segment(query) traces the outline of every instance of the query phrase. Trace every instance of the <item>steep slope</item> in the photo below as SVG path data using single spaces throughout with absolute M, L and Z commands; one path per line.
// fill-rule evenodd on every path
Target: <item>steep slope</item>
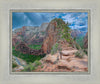
M 84 48 L 88 48 L 88 32 L 87 32 L 84 38 Z
M 13 30 L 12 35 L 12 43 L 14 47 L 16 43 L 17 44 L 18 44 L 23 41 L 29 45 L 33 44 L 37 44 L 41 43 L 42 45 L 43 39 L 45 36 L 45 32 L 48 25 L 48 23 L 44 23 L 39 27 L 25 26 L 24 26 L 21 28 L 20 28 Z
M 48 26 L 46 32 L 46 36 L 43 42 L 43 44 L 42 48 L 45 54 L 46 53 L 50 53 L 52 46 L 56 43 L 57 39 L 57 28 L 56 30 L 57 23 L 55 22 L 51 22 Z M 54 26 L 54 24 L 55 24 L 55 25 Z

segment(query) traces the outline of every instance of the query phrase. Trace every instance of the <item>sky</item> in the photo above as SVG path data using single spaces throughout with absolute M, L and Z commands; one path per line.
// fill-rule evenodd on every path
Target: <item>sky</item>
M 63 19 L 63 22 L 64 20 L 66 24 L 67 22 L 71 24 L 69 27 L 72 29 L 77 29 L 84 32 L 85 33 L 86 33 L 88 29 L 87 30 L 88 26 L 88 13 L 86 12 L 58 12 L 46 13 L 46 12 L 44 13 L 40 12 L 42 13 L 32 12 L 13 12 L 12 15 L 12 27 L 13 29 L 20 28 L 24 26 L 39 26 L 43 23 L 49 23 L 51 20 L 55 18 L 59 18 Z

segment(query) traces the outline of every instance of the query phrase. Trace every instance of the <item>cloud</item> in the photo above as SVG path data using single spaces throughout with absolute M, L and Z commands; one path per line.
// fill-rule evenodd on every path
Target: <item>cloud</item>
M 44 13 L 46 12 L 42 13 L 44 12 L 39 13 L 29 12 L 14 12 L 12 13 L 12 17 L 13 25 L 12 23 L 13 29 L 15 28 L 19 28 L 23 26 L 40 26 L 42 23 L 49 22 L 53 19 L 56 18 L 60 18 L 64 20 L 65 22 L 69 22 L 71 24 L 70 27 L 72 29 L 76 29 L 86 32 L 88 27 L 88 13 L 84 12 L 72 12 L 58 13 L 59 12 L 52 13 L 54 12 L 50 13 Z

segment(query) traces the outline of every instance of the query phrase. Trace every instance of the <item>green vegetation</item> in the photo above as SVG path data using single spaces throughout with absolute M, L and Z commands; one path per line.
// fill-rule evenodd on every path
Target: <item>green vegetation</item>
M 35 70 L 38 66 L 42 64 L 40 61 L 37 60 L 33 63 L 30 62 L 27 66 L 25 66 L 23 71 L 22 69 L 22 71 L 26 72 L 25 71 L 27 72 L 31 72 Z
M 68 42 L 71 42 L 71 37 L 70 32 L 69 34 L 70 28 L 67 26 L 70 24 L 66 23 L 68 24 L 62 25 L 63 26 L 62 37 L 63 38 Z
M 17 64 L 16 63 L 12 63 L 12 68 L 18 67 L 17 66 Z
M 52 55 L 56 53 L 58 49 L 59 44 L 57 43 L 55 43 L 52 48 L 51 51 L 51 53 Z
M 41 46 L 43 45 L 28 45 L 28 47 L 31 47 L 29 48 L 37 50 L 41 49 Z
M 77 51 L 75 54 L 76 57 L 83 58 L 84 54 L 83 51 L 79 50 L 81 51 Z
M 84 47 L 83 46 L 84 42 L 83 44 L 83 39 L 84 37 L 82 35 L 81 37 L 77 37 L 76 40 L 76 41 L 80 46 L 83 50 Z
M 26 71 L 31 72 L 36 69 L 35 65 L 34 67 L 32 63 L 28 63 L 30 64 L 24 67 L 24 70 L 21 71 L 25 72 Z
M 84 49 L 84 53 L 87 55 L 88 54 L 88 50 L 86 49 Z
M 76 42 L 76 47 L 79 51 L 80 47 Z
M 42 69 L 44 66 L 41 66 Z
M 34 55 L 24 54 L 19 51 L 16 51 L 14 46 L 12 49 L 12 54 L 15 56 L 20 58 L 24 60 L 28 63 L 30 62 L 34 62 L 35 60 L 39 60 L 45 56 L 45 53 L 44 55 L 40 55 L 38 56 Z
M 76 41 L 76 37 L 74 37 L 73 40 Z
M 65 23 L 62 19 L 58 18 L 56 18 L 51 21 L 56 21 L 59 27 L 60 26 L 62 25 L 60 24 L 65 24 Z
M 42 64 L 42 63 L 37 60 L 34 62 L 36 67 Z
M 62 38 L 66 40 L 68 42 L 72 43 L 73 42 L 71 38 L 70 32 L 70 28 L 69 25 L 70 25 L 67 21 L 66 25 L 65 23 L 62 19 L 58 19 L 56 18 L 51 21 L 56 21 L 57 22 L 58 34 L 60 37 L 58 39 Z

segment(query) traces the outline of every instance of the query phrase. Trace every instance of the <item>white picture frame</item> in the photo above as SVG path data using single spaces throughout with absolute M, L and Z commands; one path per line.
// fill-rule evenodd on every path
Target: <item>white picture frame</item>
M 24 84 L 30 83 L 41 84 L 49 83 L 47 84 L 64 84 L 68 83 L 73 84 L 73 83 L 82 84 L 93 84 L 91 83 L 99 84 L 100 82 L 100 71 L 99 62 L 100 64 L 99 57 L 99 37 L 100 33 L 99 32 L 100 30 L 99 25 L 100 27 L 99 20 L 99 9 L 100 7 L 99 0 L 92 1 L 80 0 L 81 1 L 77 0 L 62 0 L 56 1 L 58 0 L 53 1 L 47 0 L 49 1 L 42 0 L 40 1 L 30 0 L 30 2 L 26 0 L 21 0 L 20 2 L 16 2 L 16 0 L 12 1 L 13 0 L 9 1 L 3 0 L 0 2 L 0 22 L 0 37 L 1 41 L 0 46 L 1 46 L 0 50 L 0 67 L 1 65 L 0 74 L 0 80 L 1 84 Z M 91 38 L 90 42 L 91 44 L 91 50 L 90 54 L 91 56 L 90 65 L 91 65 L 89 74 L 54 74 L 34 74 L 11 74 L 10 71 L 9 66 L 10 62 L 9 60 L 9 56 L 11 52 L 9 49 L 10 45 L 10 38 L 9 40 L 10 32 L 9 34 L 10 28 L 9 29 L 10 21 L 9 19 L 10 15 L 10 11 L 11 9 L 24 10 L 42 9 L 51 10 L 53 9 L 58 10 L 64 9 L 65 10 L 90 10 L 91 13 L 89 14 L 91 15 L 90 20 L 90 26 L 91 30 L 90 34 Z

